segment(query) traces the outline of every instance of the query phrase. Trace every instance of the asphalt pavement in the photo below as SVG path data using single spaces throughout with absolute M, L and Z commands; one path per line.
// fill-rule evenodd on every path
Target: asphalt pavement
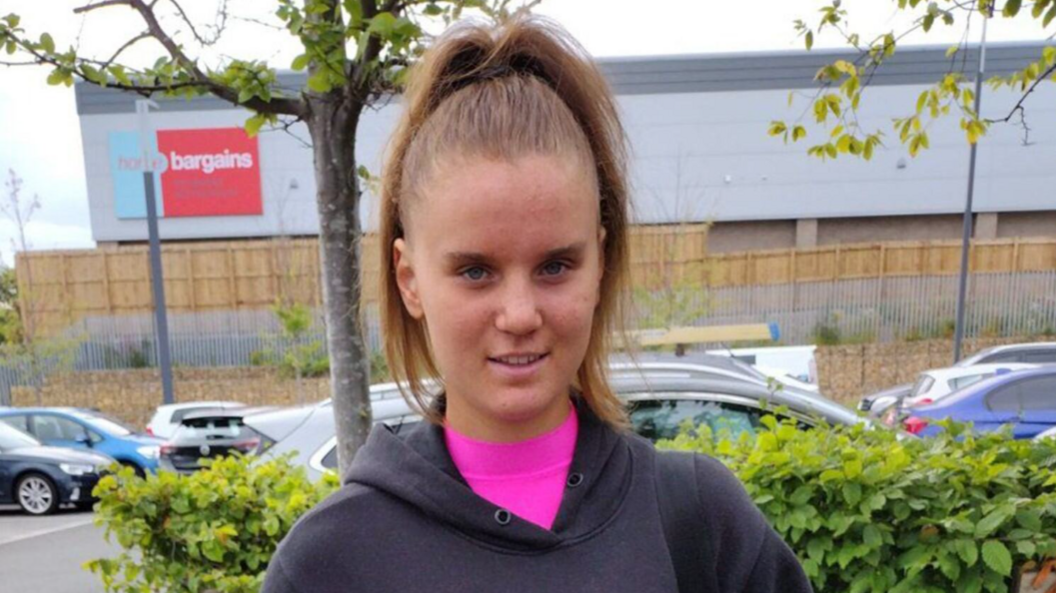
M 117 556 L 121 548 L 115 543 L 107 544 L 103 536 L 103 528 L 94 526 L 91 511 L 61 510 L 52 516 L 36 517 L 23 514 L 15 507 L 0 505 L 0 593 L 103 593 L 104 589 L 99 577 L 81 568 L 82 563 L 92 559 Z

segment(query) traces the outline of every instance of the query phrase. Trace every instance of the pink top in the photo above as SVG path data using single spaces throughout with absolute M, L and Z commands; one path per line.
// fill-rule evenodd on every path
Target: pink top
M 444 428 L 445 440 L 453 462 L 476 494 L 522 518 L 546 529 L 551 528 L 560 506 L 574 451 L 578 430 L 578 422 L 575 409 L 572 405 L 568 418 L 557 428 L 547 433 L 522 442 L 510 443 L 494 443 L 475 440 L 458 433 L 445 424 Z

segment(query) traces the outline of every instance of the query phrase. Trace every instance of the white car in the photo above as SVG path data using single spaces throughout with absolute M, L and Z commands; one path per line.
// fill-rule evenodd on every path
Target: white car
M 1012 372 L 1025 369 L 1036 368 L 1037 364 L 1015 363 L 991 363 L 962 367 L 952 367 L 940 369 L 934 369 L 921 373 L 909 394 L 902 403 L 902 408 L 911 408 L 916 406 L 930 404 L 936 402 L 953 392 L 984 379 L 1007 372 Z
M 1039 441 L 1043 439 L 1056 438 L 1056 427 L 1047 430 L 1037 435 L 1034 439 L 1035 441 Z
M 244 407 L 243 403 L 226 401 L 197 401 L 159 406 L 146 428 L 147 434 L 166 439 L 171 438 L 185 416 L 192 412 L 211 410 L 219 410 Z

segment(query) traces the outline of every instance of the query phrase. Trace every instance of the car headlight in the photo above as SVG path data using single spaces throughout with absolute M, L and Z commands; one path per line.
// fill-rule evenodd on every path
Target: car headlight
M 158 459 L 160 452 L 160 446 L 143 446 L 136 449 L 137 453 L 144 457 L 151 459 Z
M 79 476 L 92 473 L 96 470 L 92 465 L 82 464 L 74 464 L 60 463 L 59 466 L 61 470 L 67 474 L 74 476 Z

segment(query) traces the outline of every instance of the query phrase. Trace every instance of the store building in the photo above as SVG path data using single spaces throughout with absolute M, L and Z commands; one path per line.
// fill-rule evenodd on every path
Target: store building
M 601 63 L 616 93 L 630 141 L 635 220 L 642 224 L 712 221 L 707 247 L 711 253 L 881 241 L 959 239 L 968 177 L 969 151 L 955 113 L 929 128 L 931 148 L 913 160 L 898 142 L 890 120 L 913 113 L 919 93 L 953 68 L 973 77 L 978 57 L 974 49 L 947 59 L 945 47 L 903 48 L 872 78 L 858 117 L 864 128 L 884 130 L 887 148 L 878 150 L 870 163 L 847 157 L 823 162 L 805 154 L 808 144 L 828 134 L 813 125 L 811 105 L 817 68 L 838 58 L 855 59 L 844 51 L 780 52 L 608 59 Z M 250 113 L 206 96 L 192 100 L 163 99 L 149 117 L 151 148 L 164 157 L 167 169 L 155 180 L 160 234 L 164 242 L 317 235 L 319 223 L 308 131 L 302 124 L 248 138 L 240 128 Z M 1056 85 L 1042 84 L 1026 103 L 1026 128 L 1018 123 L 995 125 L 979 147 L 975 198 L 976 238 L 1055 236 L 1056 228 Z M 78 83 L 76 91 L 84 149 L 92 234 L 101 247 L 146 241 L 145 196 L 139 171 L 140 144 L 134 95 Z M 399 112 L 398 96 L 364 114 L 357 141 L 357 158 L 372 171 L 379 171 L 384 145 Z M 989 73 L 1008 73 L 1040 57 L 1041 43 L 990 44 L 986 64 Z M 800 114 L 811 135 L 804 141 L 788 146 L 766 134 L 770 120 L 796 121 Z M 1019 98 L 1017 92 L 984 90 L 983 114 L 1004 119 Z M 376 227 L 373 196 L 367 195 L 361 211 L 367 230 Z M 303 74 L 280 74 L 280 81 L 293 90 L 303 86 Z

